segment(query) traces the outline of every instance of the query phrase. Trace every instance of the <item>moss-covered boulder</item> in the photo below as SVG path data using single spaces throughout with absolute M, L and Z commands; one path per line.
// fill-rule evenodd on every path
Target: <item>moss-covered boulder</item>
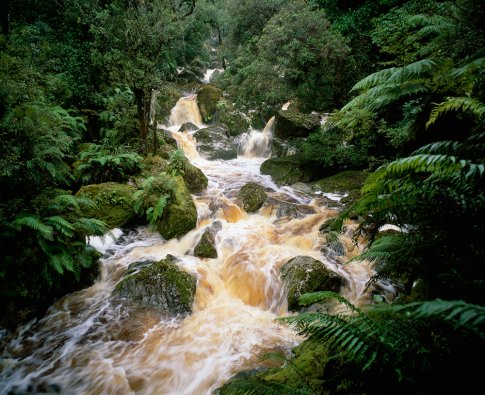
M 151 176 L 156 176 L 161 173 L 167 171 L 168 167 L 168 160 L 158 155 L 152 155 L 150 154 L 143 159 L 143 171 L 139 177 L 134 178 L 137 187 L 141 187 L 143 180 Z
M 315 189 L 323 192 L 340 193 L 348 193 L 355 190 L 360 190 L 366 179 L 369 174 L 365 172 L 360 170 L 346 170 L 325 178 L 312 182 L 311 184 Z
M 321 291 L 333 291 L 338 292 L 344 280 L 341 276 L 327 268 L 324 263 L 308 256 L 296 256 L 281 267 L 281 276 L 288 292 L 288 307 L 291 311 L 299 308 L 298 298 L 305 293 Z
M 220 89 L 210 84 L 207 84 L 201 87 L 197 93 L 197 103 L 199 107 L 201 115 L 205 123 L 211 121 L 217 109 L 217 103 L 224 92 Z
M 198 168 L 193 165 L 189 162 L 187 162 L 184 167 L 184 171 L 182 176 L 188 188 L 191 193 L 197 193 L 201 192 L 206 189 L 208 184 L 208 180 L 204 173 Z
M 275 213 L 277 218 L 279 219 L 287 217 L 290 218 L 302 218 L 308 215 L 315 213 L 315 209 L 311 206 L 299 204 L 292 203 L 268 197 L 268 198 L 262 207 L 269 206 L 276 211 Z
M 244 210 L 248 212 L 255 212 L 263 205 L 267 198 L 267 194 L 265 193 L 264 188 L 260 185 L 253 182 L 249 182 L 240 189 L 238 193 L 238 198 L 240 201 Z
M 168 144 L 177 147 L 177 142 L 170 131 L 165 129 L 158 129 L 157 132 L 157 136 L 159 141 L 159 145 Z
M 197 150 L 209 160 L 215 160 L 219 159 L 228 160 L 237 158 L 237 146 L 226 136 L 227 130 L 223 127 L 219 125 L 198 130 L 193 136 L 195 137 L 196 141 Z
M 320 117 L 316 114 L 306 114 L 293 110 L 279 110 L 275 116 L 275 128 L 274 132 L 275 136 L 283 139 L 287 139 L 293 137 L 308 137 L 309 134 L 319 129 L 320 125 Z
M 193 123 L 191 122 L 184 122 L 186 123 L 182 124 L 178 131 L 179 132 L 190 132 L 199 129 L 199 127 Z
M 271 143 L 271 147 L 272 157 L 281 157 L 293 155 L 298 154 L 301 152 L 299 148 L 299 143 L 305 139 L 299 138 L 284 139 L 273 137 Z
M 224 385 L 215 392 L 222 395 L 243 392 L 246 390 L 258 389 L 258 393 L 272 395 L 299 395 L 318 394 L 325 393 L 322 383 L 327 364 L 330 359 L 330 354 L 326 346 L 316 341 L 307 340 L 293 349 L 293 356 L 291 360 L 291 364 L 286 364 L 282 367 L 260 370 L 255 370 L 242 372 L 233 377 Z
M 164 210 L 162 217 L 157 223 L 158 229 L 165 239 L 169 239 L 182 236 L 184 235 L 197 226 L 197 211 L 191 195 L 182 177 L 179 176 L 175 178 L 177 186 L 171 201 Z
M 291 185 L 298 182 L 307 182 L 311 180 L 311 172 L 304 168 L 301 154 L 284 157 L 277 157 L 268 159 L 262 163 L 260 170 L 262 174 L 270 175 L 274 182 L 280 185 Z
M 159 88 L 159 92 L 157 96 L 157 101 L 156 112 L 157 118 L 163 122 L 170 116 L 171 109 L 174 107 L 177 102 L 183 95 L 182 89 L 178 84 L 171 82 L 166 82 Z
M 175 257 L 169 255 L 166 259 L 163 259 L 158 262 L 143 262 L 132 264 L 122 280 L 116 286 L 113 293 L 117 297 L 125 298 L 131 302 L 142 306 L 159 308 L 169 315 L 184 314 L 191 313 L 196 289 L 196 276 L 182 270 L 177 266 Z
M 215 237 L 218 231 L 222 230 L 222 225 L 218 222 L 214 222 L 211 226 L 207 227 L 198 243 L 194 249 L 194 255 L 198 257 L 207 258 L 217 258 L 218 254 L 215 245 Z
M 82 213 L 82 217 L 92 217 L 104 221 L 111 228 L 120 228 L 136 219 L 136 214 L 133 209 L 134 196 L 135 188 L 129 185 L 111 182 L 106 183 L 88 185 L 84 186 L 77 192 L 76 196 L 87 197 L 93 200 L 97 207 L 92 209 L 85 209 Z
M 250 128 L 250 123 L 248 117 L 244 114 L 240 112 L 235 109 L 228 103 L 224 99 L 220 99 L 217 105 L 218 108 L 217 113 L 217 122 L 226 125 L 230 136 L 236 136 L 246 132 Z

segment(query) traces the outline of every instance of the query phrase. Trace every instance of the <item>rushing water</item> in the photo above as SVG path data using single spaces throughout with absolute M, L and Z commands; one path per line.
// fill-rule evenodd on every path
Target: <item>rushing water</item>
M 177 133 L 179 125 L 189 121 L 203 127 L 194 96 L 181 99 L 172 111 L 170 129 L 188 158 L 208 176 L 209 184 L 205 192 L 194 197 L 198 212 L 198 226 L 182 238 L 167 241 L 145 227 L 130 231 L 114 231 L 113 238 L 90 240 L 103 253 L 101 277 L 92 287 L 65 297 L 53 305 L 41 321 L 25 326 L 8 345 L 2 356 L 0 393 L 127 394 L 210 394 L 238 371 L 259 366 L 258 355 L 268 351 L 286 352 L 303 340 L 291 330 L 275 321 L 277 317 L 287 314 L 286 296 L 279 275 L 280 267 L 291 258 L 300 255 L 312 256 L 326 263 L 328 267 L 346 277 L 348 285 L 340 291 L 351 301 L 358 304 L 369 296 L 363 290 L 373 270 L 361 264 L 342 265 L 325 257 L 321 250 L 325 240 L 318 232 L 319 225 L 337 212 L 326 207 L 323 201 L 287 187 L 277 187 L 269 177 L 260 174 L 259 167 L 267 153 L 273 127 L 269 124 L 264 132 L 251 131 L 244 144 L 243 155 L 232 161 L 207 161 L 198 154 L 191 132 Z M 197 275 L 197 290 L 192 314 L 184 318 L 167 319 L 155 309 L 134 307 L 112 297 L 111 292 L 130 263 L 141 260 L 163 258 L 168 254 L 176 255 L 182 268 Z M 248 181 L 255 181 L 265 186 L 269 196 L 268 202 L 257 213 L 249 214 L 237 205 L 236 191 Z M 199 259 L 191 254 L 204 230 L 214 221 L 219 221 L 222 226 L 216 237 L 217 259 Z M 295 218 L 278 215 L 281 205 L 292 205 L 300 214 Z M 347 247 L 347 258 L 357 254 L 358 249 L 343 235 L 341 240 Z

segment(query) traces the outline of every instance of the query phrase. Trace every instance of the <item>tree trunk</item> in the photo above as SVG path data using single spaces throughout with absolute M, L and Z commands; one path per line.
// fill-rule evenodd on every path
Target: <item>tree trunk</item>
M 135 88 L 134 93 L 137 110 L 140 131 L 141 145 L 141 151 L 146 154 L 147 152 L 147 138 L 149 130 L 150 108 L 150 94 L 145 90 L 141 88 Z

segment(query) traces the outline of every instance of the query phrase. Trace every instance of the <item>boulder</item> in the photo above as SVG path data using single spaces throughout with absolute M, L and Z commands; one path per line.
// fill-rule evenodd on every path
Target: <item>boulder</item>
M 309 171 L 303 169 L 302 156 L 298 154 L 285 157 L 270 158 L 262 163 L 260 170 L 262 174 L 270 175 L 274 182 L 280 185 L 290 185 L 299 182 L 307 182 L 311 180 L 311 175 Z
M 196 227 L 197 221 L 197 211 L 191 195 L 182 177 L 180 176 L 175 177 L 177 187 L 171 201 L 164 210 L 162 217 L 157 223 L 158 229 L 165 239 L 169 239 L 182 236 L 184 235 Z
M 249 129 L 250 125 L 249 121 L 246 116 L 242 113 L 234 109 L 225 101 L 222 98 L 218 103 L 218 109 L 216 118 L 217 122 L 226 125 L 230 136 L 236 136 L 246 132 Z
M 206 156 L 210 160 L 222 159 L 227 160 L 237 158 L 237 147 L 226 135 L 227 130 L 220 126 L 213 126 L 207 128 L 201 129 L 194 133 L 194 136 L 197 142 L 197 149 L 201 154 Z
M 184 122 L 186 123 L 182 124 L 178 131 L 179 132 L 190 132 L 199 129 L 199 127 L 191 122 Z
M 258 210 L 263 204 L 267 200 L 267 195 L 264 190 L 262 186 L 258 184 L 253 182 L 249 182 L 240 189 L 238 193 L 238 199 L 241 201 L 243 209 L 248 212 L 254 212 Z
M 366 179 L 369 174 L 365 172 L 360 170 L 346 170 L 325 178 L 312 182 L 311 184 L 315 189 L 323 192 L 340 193 L 342 194 L 351 192 L 356 190 L 360 190 Z
M 93 200 L 97 207 L 92 209 L 83 209 L 81 216 L 89 218 L 95 218 L 104 221 L 111 229 L 116 228 L 120 228 L 136 219 L 136 214 L 133 207 L 135 187 L 129 185 L 110 182 L 107 183 L 88 185 L 84 186 L 77 192 L 76 196 L 83 197 L 87 197 Z
M 268 198 L 265 204 L 269 205 L 274 209 L 276 209 L 276 216 L 278 219 L 285 218 L 302 218 L 308 215 L 315 213 L 315 209 L 310 206 L 300 204 L 292 203 L 272 198 Z
M 218 231 L 222 230 L 222 225 L 218 222 L 214 222 L 211 226 L 207 227 L 201 238 L 196 246 L 194 250 L 194 255 L 198 257 L 207 258 L 217 258 L 218 254 L 215 245 L 215 237 Z
M 193 165 L 189 162 L 187 162 L 184 167 L 184 171 L 182 176 L 188 188 L 191 193 L 197 193 L 201 192 L 206 189 L 208 184 L 208 180 L 204 173 L 198 168 Z
M 324 263 L 308 256 L 297 256 L 283 265 L 281 269 L 281 275 L 286 288 L 288 292 L 288 308 L 291 310 L 299 309 L 298 298 L 305 293 L 321 291 L 333 291 L 338 292 L 343 283 L 344 279 L 334 272 L 328 269 Z
M 187 314 L 192 312 L 192 306 L 196 290 L 196 276 L 182 270 L 177 266 L 175 257 L 169 255 L 158 262 L 139 262 L 131 265 L 122 280 L 118 283 L 113 291 L 114 295 L 128 300 L 141 306 L 148 307 L 154 307 L 163 310 L 167 315 Z
M 183 95 L 182 90 L 180 86 L 172 82 L 163 84 L 160 88 L 157 97 L 157 101 L 156 112 L 157 118 L 163 121 L 170 116 L 171 109 L 175 106 L 177 102 Z
M 163 159 L 167 160 L 168 161 L 171 157 L 173 153 L 173 152 L 177 150 L 176 146 L 174 146 L 170 144 L 163 144 L 159 146 L 157 150 L 157 154 Z
M 309 134 L 319 129 L 320 125 L 320 117 L 316 114 L 306 114 L 293 110 L 279 110 L 275 116 L 275 136 L 283 139 L 287 139 L 293 137 L 308 137 Z
M 177 142 L 170 131 L 165 129 L 161 129 L 157 130 L 157 135 L 159 143 L 159 145 L 168 144 L 174 146 L 172 147 L 177 147 Z
M 293 138 L 286 140 L 277 137 L 273 137 L 271 143 L 271 147 L 272 157 L 281 157 L 293 155 L 298 154 L 301 152 L 298 146 L 300 142 L 304 140 L 300 138 Z
M 197 93 L 197 103 L 199 107 L 202 118 L 205 123 L 211 121 L 217 109 L 216 105 L 222 95 L 223 91 L 220 89 L 210 84 L 207 84 L 201 87 Z

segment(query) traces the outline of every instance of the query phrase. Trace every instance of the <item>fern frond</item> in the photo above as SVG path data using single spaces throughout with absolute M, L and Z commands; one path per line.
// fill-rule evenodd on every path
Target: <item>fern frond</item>
M 101 236 L 108 232 L 109 229 L 105 222 L 94 218 L 78 218 L 73 224 L 74 230 L 81 232 L 86 236 L 94 235 Z
M 426 128 L 434 124 L 439 117 L 447 113 L 452 111 L 457 112 L 467 113 L 472 115 L 479 119 L 485 118 L 485 104 L 484 104 L 478 100 L 468 97 L 449 97 L 443 102 L 437 105 L 432 109 L 429 120 L 426 124 Z
M 358 309 L 351 303 L 341 295 L 337 293 L 330 291 L 321 291 L 317 292 L 308 293 L 301 295 L 298 299 L 299 304 L 302 306 L 308 306 L 320 302 L 328 300 L 335 300 L 349 308 L 352 311 L 359 314 L 362 312 Z
M 475 73 L 476 72 L 483 73 L 483 71 L 485 67 L 485 57 L 481 57 L 477 59 L 475 59 L 465 64 L 464 66 L 454 69 L 451 75 L 454 78 L 459 78 L 465 75 L 471 75 Z
M 36 231 L 44 238 L 48 240 L 53 241 L 53 230 L 52 226 L 47 225 L 43 223 L 39 217 L 35 215 L 23 215 L 25 216 L 20 216 L 10 223 L 10 226 L 20 232 L 23 226 L 27 227 Z
M 54 229 L 62 234 L 67 237 L 72 237 L 74 234 L 74 226 L 68 221 L 64 218 L 60 216 L 50 216 L 45 219 L 46 223 L 53 227 Z

